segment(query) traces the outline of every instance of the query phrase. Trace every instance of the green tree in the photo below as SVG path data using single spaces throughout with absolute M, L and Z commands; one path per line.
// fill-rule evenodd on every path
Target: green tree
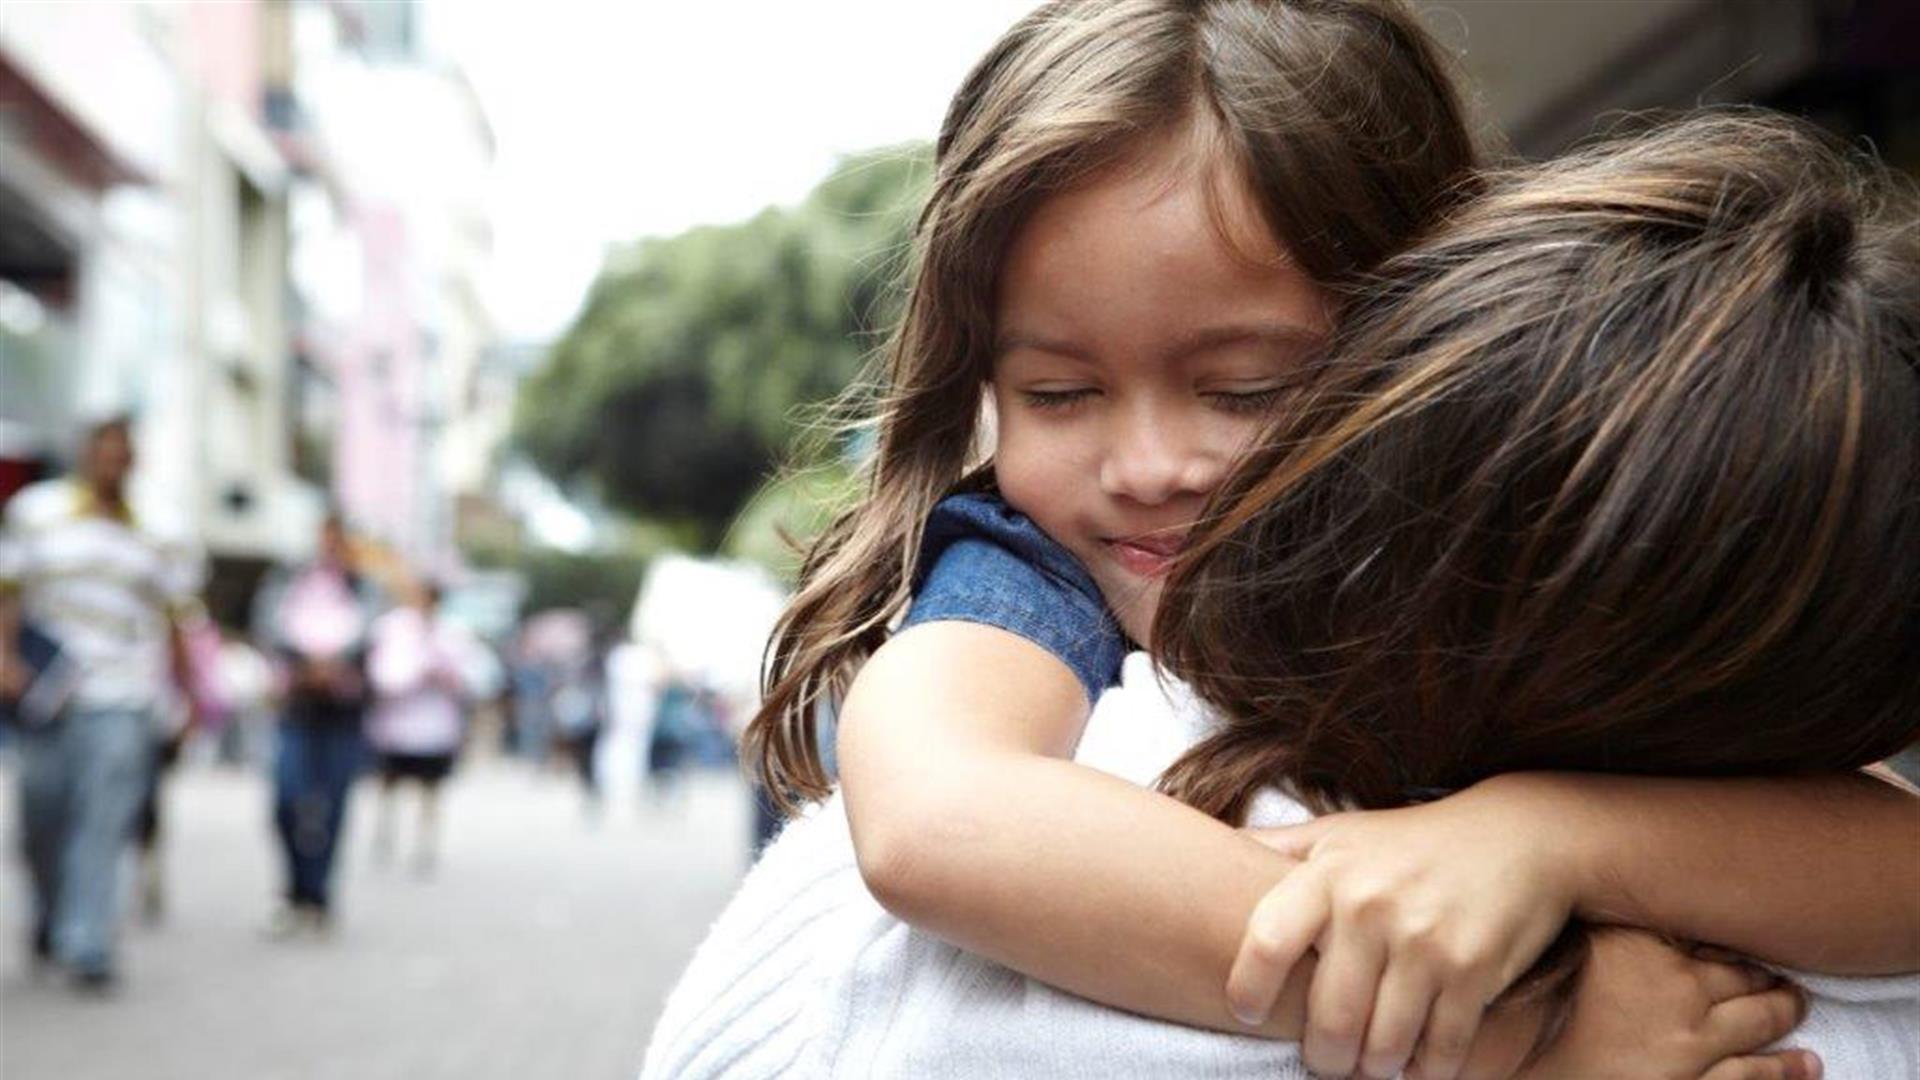
M 589 480 L 612 506 L 643 516 L 691 525 L 709 550 L 767 477 L 800 447 L 796 409 L 836 397 L 849 384 L 898 311 L 898 283 L 912 216 L 923 197 L 929 162 L 924 147 L 904 147 L 850 157 L 797 207 L 768 209 L 748 221 L 637 242 L 610 255 L 578 317 L 520 393 L 515 421 L 516 440 L 547 473 L 564 482 Z

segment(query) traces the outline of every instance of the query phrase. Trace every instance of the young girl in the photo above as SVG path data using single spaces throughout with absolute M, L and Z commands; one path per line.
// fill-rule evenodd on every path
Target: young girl
M 752 733 L 772 792 L 813 797 L 827 790 L 813 750 L 816 705 L 845 691 L 839 744 L 849 812 L 866 882 L 902 918 L 1041 979 L 1107 1003 L 1195 1024 L 1236 1029 L 1223 988 L 1248 915 L 1288 862 L 1227 825 L 1064 760 L 1129 639 L 1147 640 L 1160 579 L 1212 489 L 1334 319 L 1338 290 L 1359 280 L 1427 221 L 1471 164 L 1468 143 L 1434 52 L 1397 4 L 1244 2 L 1052 4 L 1016 26 L 964 85 L 946 124 L 908 312 L 891 354 L 893 403 L 883 420 L 869 501 L 833 526 L 809 559 L 801 591 L 772 649 L 768 702 Z M 1391 1073 L 1421 1040 L 1428 1075 L 1453 1075 L 1486 1002 L 1529 966 L 1572 911 L 1603 912 L 1615 898 L 1587 881 L 1679 902 L 1649 906 L 1638 921 L 1810 967 L 1915 966 L 1886 943 L 1915 940 L 1904 905 L 1879 890 L 1881 860 L 1913 820 L 1859 784 L 1806 781 L 1800 798 L 1841 804 L 1855 830 L 1838 846 L 1783 800 L 1735 837 L 1711 823 L 1650 832 L 1640 816 L 1667 806 L 1665 788 L 1582 793 L 1595 824 L 1578 873 L 1510 854 L 1510 835 L 1475 834 L 1445 852 L 1454 907 L 1374 899 L 1358 931 L 1323 938 L 1305 1052 L 1318 1071 Z M 1049 537 L 1074 558 L 1033 557 L 1041 569 L 1015 611 L 967 585 L 997 546 L 1050 551 Z M 1726 849 L 1721 891 L 1699 899 L 1674 886 L 1675 866 L 1714 846 Z M 1803 896 L 1773 868 L 1806 865 L 1839 905 L 1811 920 Z M 983 395 L 996 415 L 992 470 L 967 472 Z M 916 559 L 931 570 L 909 632 L 887 636 L 905 601 Z M 932 509 L 956 483 L 1001 495 L 1020 516 L 980 499 Z M 1459 955 L 1422 962 L 1408 942 L 1437 934 Z M 1685 798 L 1751 802 L 1751 795 L 1702 786 Z M 1120 628 L 1096 629 L 1102 600 Z

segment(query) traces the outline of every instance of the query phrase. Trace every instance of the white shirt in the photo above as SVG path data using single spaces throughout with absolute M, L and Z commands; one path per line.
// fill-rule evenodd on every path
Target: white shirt
M 748 876 L 670 995 L 646 1055 L 642 1080 L 865 1077 L 968 1080 L 1000 1077 L 1093 1078 L 1226 1078 L 1310 1080 L 1294 1044 L 1200 1030 L 1100 1006 L 1037 982 L 915 930 L 883 911 L 859 878 L 842 802 L 837 796 L 786 829 Z M 1920 978 L 1850 979 L 1804 977 L 1813 1004 L 1807 1019 L 1787 1044 L 1815 1049 L 1833 1080 L 1920 1078 Z M 1144 654 L 1134 654 L 1125 664 L 1122 686 L 1101 698 L 1076 759 L 1138 783 L 1148 783 L 1207 730 L 1210 719 L 1184 686 L 1160 687 Z M 1276 826 L 1306 819 L 1303 807 L 1271 791 L 1255 802 L 1251 821 Z
M 200 582 L 200 562 L 184 546 L 161 541 L 130 516 L 121 518 L 97 510 L 91 493 L 78 481 L 62 478 L 29 485 L 7 503 L 4 530 L 0 530 L 0 581 L 19 591 L 22 618 L 55 640 L 78 670 L 71 705 L 81 708 L 154 708 L 164 700 L 170 686 L 169 624 L 192 600 Z
M 427 756 L 450 755 L 459 747 L 464 727 L 465 672 L 471 650 L 478 647 L 460 626 L 443 617 L 430 619 L 417 608 L 403 605 L 380 616 L 372 625 L 369 676 L 377 697 L 368 721 L 369 739 L 381 752 Z

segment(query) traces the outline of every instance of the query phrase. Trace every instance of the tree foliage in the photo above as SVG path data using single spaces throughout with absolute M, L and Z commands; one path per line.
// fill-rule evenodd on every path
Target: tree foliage
M 515 439 L 545 471 L 561 481 L 590 480 L 614 507 L 647 517 L 691 522 L 710 548 L 764 480 L 797 446 L 796 407 L 830 399 L 845 389 L 898 311 L 898 282 L 912 214 L 923 196 L 929 161 L 923 148 L 911 146 L 849 158 L 797 207 L 769 209 L 743 223 L 698 228 L 672 237 L 642 240 L 609 256 L 580 314 L 519 393 Z

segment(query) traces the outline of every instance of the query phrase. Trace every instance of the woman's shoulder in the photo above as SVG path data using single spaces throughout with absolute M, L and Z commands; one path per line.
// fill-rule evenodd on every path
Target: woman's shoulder
M 886 913 L 866 890 L 858 872 L 843 804 L 837 795 L 791 821 L 768 846 L 717 919 L 672 990 L 649 1041 L 641 1078 L 767 1078 L 819 1074 L 819 1069 L 794 1065 L 817 1058 L 837 1027 L 833 1012 L 840 998 L 829 991 L 851 975 L 863 955 L 872 963 L 874 942 L 903 926 Z
M 1134 651 L 1124 659 L 1119 685 L 1101 695 L 1076 751 L 1075 760 L 1143 786 L 1151 786 L 1184 753 L 1219 728 L 1219 719 L 1185 682 L 1156 665 L 1146 652 Z M 1256 797 L 1248 813 L 1248 825 L 1275 827 L 1309 821 L 1311 814 L 1301 803 L 1275 788 L 1265 788 Z
M 1119 683 L 1100 695 L 1074 755 L 1077 762 L 1143 786 L 1151 786 L 1163 771 L 1209 731 L 1212 717 L 1197 705 L 1186 685 L 1156 668 L 1147 652 L 1129 652 L 1121 666 Z

